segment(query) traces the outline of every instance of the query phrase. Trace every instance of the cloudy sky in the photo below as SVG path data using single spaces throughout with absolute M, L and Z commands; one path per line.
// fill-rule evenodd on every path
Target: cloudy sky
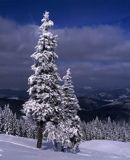
M 38 27 L 41 23 L 40 22 L 43 12 L 46 10 L 50 11 L 50 18 L 54 21 L 55 25 L 53 29 L 56 34 L 58 34 L 58 42 L 57 53 L 59 56 L 57 63 L 62 77 L 68 67 L 70 67 L 72 71 L 74 83 L 77 88 L 82 88 L 90 86 L 94 88 L 117 88 L 130 87 L 130 0 L 61 0 L 63 1 L 55 0 L 0 0 L 0 88 L 16 88 L 23 89 L 27 88 L 27 77 L 31 74 L 30 67 L 33 62 L 30 56 L 34 51 L 34 48 L 37 42 L 38 36 Z

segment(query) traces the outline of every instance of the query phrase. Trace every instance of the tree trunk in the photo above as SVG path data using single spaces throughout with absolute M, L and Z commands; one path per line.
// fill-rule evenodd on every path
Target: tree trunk
M 41 148 L 42 147 L 43 133 L 43 121 L 41 121 L 37 123 L 37 148 Z

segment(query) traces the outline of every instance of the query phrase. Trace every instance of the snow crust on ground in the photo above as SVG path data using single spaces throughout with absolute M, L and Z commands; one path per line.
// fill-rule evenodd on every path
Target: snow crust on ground
M 127 143 L 115 141 L 105 140 L 90 140 L 92 141 L 87 141 L 81 144 L 80 146 L 80 150 L 83 152 L 87 152 L 87 150 L 99 151 L 100 152 L 106 153 L 115 154 L 119 156 L 122 156 L 129 157 L 130 160 L 130 144 L 129 142 Z
M 95 140 L 84 142 L 80 145 L 80 152 L 77 154 L 66 153 L 56 152 L 53 151 L 50 144 L 46 142 L 45 141 L 43 146 L 44 146 L 42 150 L 40 149 L 35 148 L 36 142 L 35 140 L 31 139 L 23 138 L 0 134 L 0 160 L 48 160 L 115 160 L 113 159 L 121 160 L 130 160 L 130 143 L 117 142 L 113 141 L 99 140 Z

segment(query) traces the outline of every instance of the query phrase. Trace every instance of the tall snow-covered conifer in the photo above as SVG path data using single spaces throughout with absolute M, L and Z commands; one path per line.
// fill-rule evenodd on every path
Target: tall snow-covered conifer
M 34 65 L 32 65 L 32 69 L 34 72 L 34 74 L 30 76 L 28 82 L 30 87 L 28 91 L 30 97 L 28 101 L 24 104 L 24 110 L 26 114 L 27 115 L 31 115 L 34 120 L 39 124 L 38 127 L 38 137 L 39 137 L 37 145 L 38 148 L 41 148 L 42 130 L 43 124 L 45 124 L 49 121 L 53 122 L 54 124 L 58 123 L 58 121 L 60 118 L 60 107 L 61 101 L 60 88 L 59 83 L 60 79 L 59 75 L 57 71 L 57 67 L 55 63 L 55 61 L 58 57 L 54 50 L 57 45 L 56 38 L 56 36 L 52 34 L 49 30 L 54 24 L 49 18 L 49 12 L 46 11 L 43 16 L 43 19 L 41 20 L 42 24 L 40 27 L 40 36 L 38 42 L 36 46 L 36 51 L 31 56 L 34 60 Z
M 65 136 L 63 136 L 64 141 L 63 142 L 63 146 L 67 146 L 67 144 L 69 148 L 74 151 L 77 149 L 78 145 L 81 140 L 82 135 L 81 128 L 81 124 L 79 116 L 77 115 L 78 111 L 80 108 L 77 97 L 76 97 L 73 84 L 72 82 L 72 78 L 71 74 L 70 69 L 68 69 L 66 75 L 63 77 L 64 83 L 62 87 L 62 103 L 64 110 L 64 121 L 61 126 Z

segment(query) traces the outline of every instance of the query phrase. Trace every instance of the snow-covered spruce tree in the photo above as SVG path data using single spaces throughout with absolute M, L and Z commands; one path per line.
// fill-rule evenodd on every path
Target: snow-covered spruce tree
M 61 108 L 60 110 L 61 99 L 59 81 L 61 80 L 57 71 L 57 67 L 55 63 L 55 61 L 58 57 L 54 50 L 57 44 L 56 40 L 56 36 L 52 34 L 49 30 L 53 25 L 53 21 L 49 20 L 49 12 L 46 11 L 44 15 L 43 14 L 42 24 L 40 27 L 40 37 L 37 44 L 35 53 L 33 53 L 31 57 L 33 58 L 35 62 L 33 66 L 32 67 L 33 72 L 34 70 L 34 74 L 29 77 L 29 82 L 28 82 L 30 86 L 29 90 L 28 90 L 30 98 L 29 99 L 24 105 L 24 110 L 26 114 L 27 115 L 31 115 L 32 117 L 36 122 L 38 126 L 38 136 L 37 147 L 41 149 L 42 141 L 43 126 L 45 126 L 47 122 L 51 121 L 53 124 L 57 124 L 60 118 L 60 114 Z
M 80 108 L 77 97 L 76 97 L 72 80 L 72 78 L 71 74 L 70 69 L 68 69 L 66 75 L 63 77 L 64 83 L 62 87 L 62 102 L 64 113 L 63 122 L 61 123 L 62 133 L 65 135 L 61 137 L 63 138 L 62 139 L 63 147 L 67 148 L 67 150 L 73 151 L 75 152 L 78 148 L 78 146 L 82 138 L 81 123 L 79 116 L 78 117 L 77 113 Z

